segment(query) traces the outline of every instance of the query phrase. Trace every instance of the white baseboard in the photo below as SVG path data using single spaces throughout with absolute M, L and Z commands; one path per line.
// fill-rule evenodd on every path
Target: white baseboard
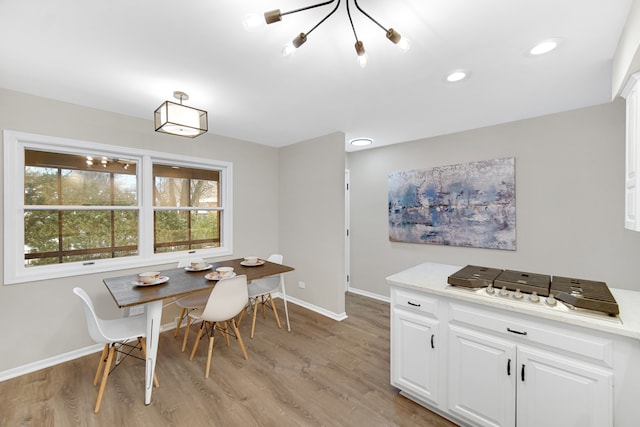
M 34 362 L 4 371 L 0 371 L 0 382 L 59 364 L 63 363 L 101 351 L 103 347 L 102 343 L 93 345 Z M 309 303 L 288 296 L 287 301 L 323 315 L 337 321 L 345 320 L 348 316 L 344 313 L 335 313 Z M 175 321 L 161 326 L 160 332 L 175 329 L 176 324 Z M 272 296 L 282 298 L 282 294 L 279 293 Z M 375 298 L 374 294 L 365 294 L 361 294 Z M 295 319 L 293 322 L 295 327 Z
M 38 371 L 39 370 L 63 363 L 95 353 L 101 352 L 103 348 L 103 344 L 95 344 L 90 346 L 82 348 L 45 359 L 37 361 L 4 371 L 0 371 L 0 382 L 23 375 Z M 161 327 L 160 332 L 175 328 L 175 321 Z
M 367 297 L 378 300 L 383 302 L 390 303 L 390 297 L 386 297 L 381 295 L 375 294 L 367 291 L 361 290 L 351 287 L 349 287 L 348 292 L 349 292 Z

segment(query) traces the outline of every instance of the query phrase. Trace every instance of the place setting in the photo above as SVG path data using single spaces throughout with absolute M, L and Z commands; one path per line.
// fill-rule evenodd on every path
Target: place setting
M 239 263 L 243 266 L 249 267 L 260 266 L 265 264 L 265 260 L 259 259 L 258 257 L 254 256 L 247 256 Z
M 187 271 L 192 272 L 206 271 L 212 268 L 212 264 L 208 264 L 203 260 L 193 260 L 195 261 L 191 261 L 190 265 L 183 268 Z
M 231 278 L 236 276 L 236 274 L 233 267 L 226 267 L 219 267 L 214 271 L 209 273 L 204 276 L 207 280 L 217 281 L 218 280 Z
M 131 282 L 135 286 L 152 286 L 162 284 L 168 282 L 169 278 L 168 276 L 163 276 L 158 272 L 142 272 L 144 273 L 139 273 L 137 279 Z

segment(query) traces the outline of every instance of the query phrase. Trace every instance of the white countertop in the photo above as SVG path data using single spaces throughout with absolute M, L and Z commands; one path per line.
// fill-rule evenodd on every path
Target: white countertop
M 563 305 L 558 309 L 551 309 L 543 305 L 486 295 L 483 290 L 472 290 L 465 288 L 451 286 L 447 282 L 447 277 L 464 267 L 460 266 L 427 262 L 387 277 L 387 283 L 393 285 L 468 302 L 499 308 L 505 310 L 548 319 L 632 338 L 640 340 L 640 292 L 610 288 L 620 310 L 620 314 L 617 318 L 604 315 L 577 313 Z

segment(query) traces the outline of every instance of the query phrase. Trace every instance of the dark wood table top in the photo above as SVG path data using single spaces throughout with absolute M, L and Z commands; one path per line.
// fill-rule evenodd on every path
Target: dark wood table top
M 242 258 L 211 263 L 212 267 L 208 270 L 196 272 L 178 268 L 160 271 L 161 275 L 170 277 L 166 283 L 150 286 L 139 286 L 133 283 L 138 279 L 136 274 L 110 278 L 105 278 L 103 281 L 118 306 L 123 308 L 169 298 L 183 296 L 187 294 L 211 288 L 215 285 L 216 281 L 208 280 L 204 276 L 219 267 L 226 266 L 232 267 L 237 275 L 246 275 L 248 282 L 255 279 L 283 273 L 293 271 L 292 267 L 267 261 L 263 265 L 255 266 L 241 266 Z

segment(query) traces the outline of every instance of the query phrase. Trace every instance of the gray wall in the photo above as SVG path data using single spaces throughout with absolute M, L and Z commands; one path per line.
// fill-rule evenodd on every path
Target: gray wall
M 283 253 L 286 262 L 296 268 L 296 276 L 313 284 L 311 276 L 319 269 L 314 264 L 342 266 L 345 251 L 328 252 L 326 246 L 318 246 L 316 240 L 326 235 L 332 245 L 336 231 L 344 214 L 344 205 L 334 205 L 334 200 L 343 197 L 332 194 L 341 190 L 335 186 L 344 176 L 344 137 L 339 134 L 291 147 L 281 157 L 279 149 L 215 135 L 215 116 L 209 133 L 194 139 L 182 138 L 153 132 L 153 122 L 0 89 L 0 129 L 5 129 L 158 151 L 234 162 L 234 258 L 251 254 L 265 257 L 276 252 Z M 117 318 L 120 314 L 102 282 L 102 278 L 136 272 L 130 269 L 106 273 L 11 285 L 0 286 L 0 341 L 4 342 L 0 364 L 0 374 L 48 359 L 64 358 L 65 353 L 80 352 L 93 344 L 87 333 L 85 320 L 79 300 L 72 293 L 72 287 L 81 286 L 96 300 L 97 309 L 104 318 Z M 326 279 L 323 292 L 313 290 L 296 295 L 301 302 L 325 310 L 333 316 L 341 316 L 344 311 L 342 284 Z M 284 210 L 280 198 L 281 187 L 289 191 L 290 186 L 279 184 L 282 178 L 301 180 L 291 188 L 296 198 L 310 197 L 310 203 L 296 203 Z M 300 238 L 286 230 L 290 219 L 302 231 L 302 222 L 315 225 L 310 239 L 303 233 Z M 163 325 L 172 322 L 178 312 L 173 305 L 163 311 Z M 304 164 L 305 168 L 300 171 L 289 161 Z M 287 277 L 290 289 L 294 291 L 294 280 Z M 288 220 L 280 221 L 280 212 L 285 212 Z M 305 254 L 314 254 L 318 257 L 306 259 Z M 281 248 L 281 233 L 286 244 Z M 157 268 L 167 268 L 175 265 L 162 265 Z M 0 264 L 3 259 L 0 245 Z
M 340 317 L 344 314 L 345 253 L 344 176 L 345 165 L 344 134 L 337 133 L 285 147 L 280 150 L 280 239 L 281 247 L 297 270 L 287 275 L 287 294 L 305 301 L 312 301 Z M 297 286 L 299 281 L 305 282 L 305 288 L 301 289 Z
M 624 230 L 624 181 L 625 101 L 617 100 L 610 104 L 386 147 L 350 153 L 348 159 L 351 176 L 351 287 L 387 297 L 389 290 L 384 277 L 425 261 L 440 262 L 463 266 L 469 264 L 605 281 L 612 287 L 640 290 L 640 233 Z M 433 167 L 503 157 L 516 157 L 516 191 L 517 251 L 509 251 L 389 242 L 387 216 L 387 174 L 392 172 Z

